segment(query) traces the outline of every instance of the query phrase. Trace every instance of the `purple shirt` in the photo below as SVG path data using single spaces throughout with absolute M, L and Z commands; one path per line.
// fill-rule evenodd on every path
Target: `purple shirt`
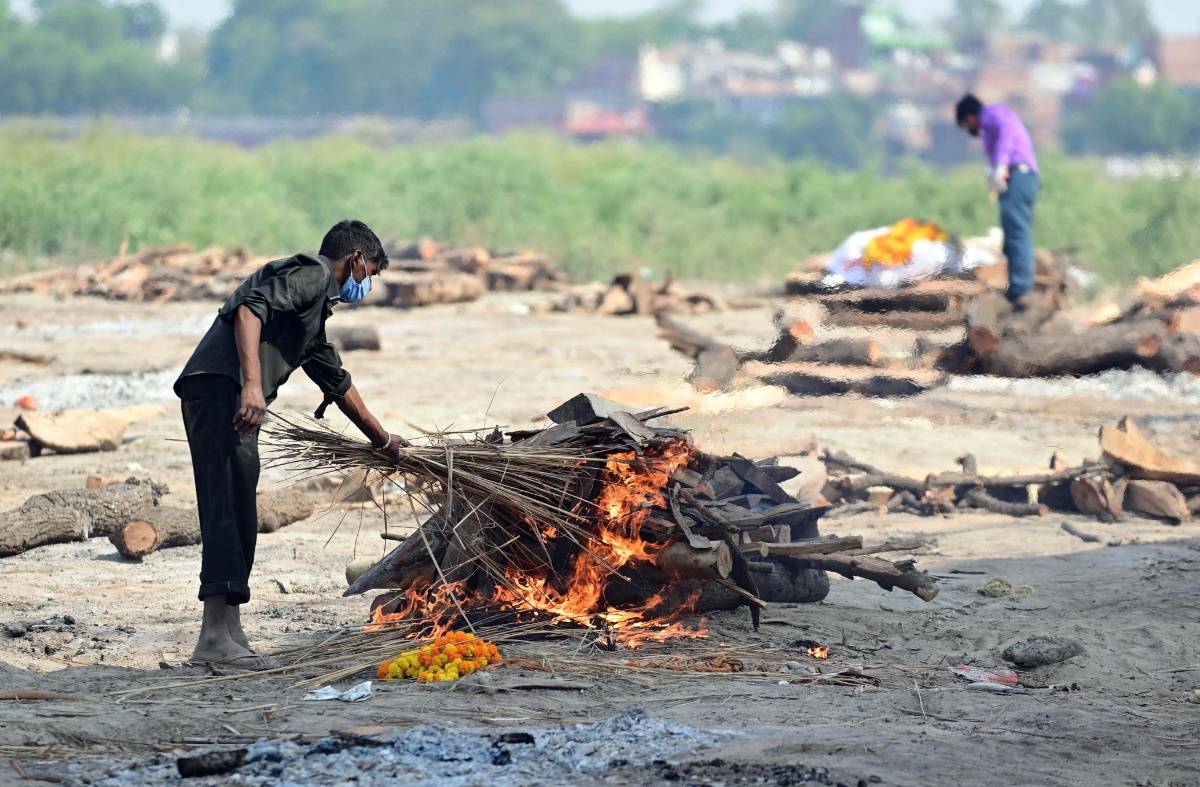
M 1026 127 L 1007 104 L 992 104 L 984 107 L 980 116 L 980 135 L 988 160 L 993 168 L 1003 165 L 1014 168 L 1022 164 L 1037 172 L 1038 166 L 1033 144 Z

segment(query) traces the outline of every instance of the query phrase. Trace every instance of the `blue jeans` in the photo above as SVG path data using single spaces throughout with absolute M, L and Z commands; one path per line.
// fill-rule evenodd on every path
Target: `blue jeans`
M 1009 178 L 1007 190 L 999 196 L 1001 226 L 1004 234 L 1003 251 L 1008 263 L 1009 280 L 1008 299 L 1015 299 L 1030 292 L 1033 288 L 1035 269 L 1035 248 L 1033 232 L 1034 210 L 1041 184 L 1037 172 L 1013 169 Z

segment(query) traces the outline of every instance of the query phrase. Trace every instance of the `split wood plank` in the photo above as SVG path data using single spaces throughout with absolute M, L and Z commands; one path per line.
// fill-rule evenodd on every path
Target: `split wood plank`
M 1100 428 L 1100 446 L 1106 459 L 1124 465 L 1132 478 L 1167 481 L 1184 486 L 1200 486 L 1200 462 L 1172 456 L 1150 444 L 1142 435 L 1130 418 L 1125 417 L 1115 427 L 1107 425 Z

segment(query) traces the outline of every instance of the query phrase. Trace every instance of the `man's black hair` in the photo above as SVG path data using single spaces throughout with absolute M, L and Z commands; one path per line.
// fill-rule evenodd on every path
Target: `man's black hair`
M 968 93 L 961 98 L 957 103 L 955 111 L 957 124 L 961 125 L 966 118 L 980 115 L 983 109 L 983 104 L 975 95 Z
M 319 253 L 330 260 L 338 260 L 357 250 L 362 252 L 365 260 L 377 262 L 380 269 L 388 268 L 388 258 L 378 237 L 363 221 L 346 219 L 335 224 L 326 234 L 322 241 Z

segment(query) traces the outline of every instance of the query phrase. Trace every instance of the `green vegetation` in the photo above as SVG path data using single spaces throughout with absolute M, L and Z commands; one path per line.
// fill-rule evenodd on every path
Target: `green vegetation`
M 1187 90 L 1159 82 L 1144 87 L 1127 79 L 1115 82 L 1101 90 L 1083 112 L 1070 116 L 1065 124 L 1063 136 L 1068 150 L 1075 153 L 1127 154 L 1168 154 L 1195 151 L 1200 143 L 1200 92 Z
M 96 0 L 37 0 L 33 3 L 38 19 L 31 25 L 13 15 L 6 0 L 0 0 L 0 112 L 22 113 L 116 111 L 160 111 L 180 106 L 195 86 L 197 70 L 183 64 L 162 63 L 156 58 L 155 48 L 166 28 L 166 19 L 158 5 L 150 1 L 111 6 Z
M 666 147 L 616 143 L 582 147 L 545 137 L 521 136 L 383 149 L 350 138 L 278 143 L 251 150 L 187 139 L 130 137 L 98 130 L 71 142 L 28 131 L 0 136 L 0 248 L 22 260 L 48 256 L 75 261 L 111 255 L 127 235 L 132 248 L 154 243 L 245 244 L 265 254 L 313 248 L 331 223 L 346 216 L 360 216 L 384 233 L 406 238 L 421 234 L 504 247 L 529 246 L 549 251 L 578 277 L 601 276 L 640 262 L 680 275 L 772 282 L 809 254 L 830 249 L 854 230 L 890 223 L 909 214 L 934 219 L 963 235 L 982 232 L 997 222 L 996 207 L 986 199 L 981 165 L 947 173 L 920 165 L 886 179 L 867 168 L 845 171 L 806 161 L 749 166 L 728 158 L 683 154 Z M 1046 183 L 1038 213 L 1038 243 L 1054 247 L 1074 246 L 1105 277 L 1116 282 L 1163 271 L 1200 256 L 1200 181 L 1116 181 L 1103 178 L 1092 162 L 1049 158 L 1044 163 Z

